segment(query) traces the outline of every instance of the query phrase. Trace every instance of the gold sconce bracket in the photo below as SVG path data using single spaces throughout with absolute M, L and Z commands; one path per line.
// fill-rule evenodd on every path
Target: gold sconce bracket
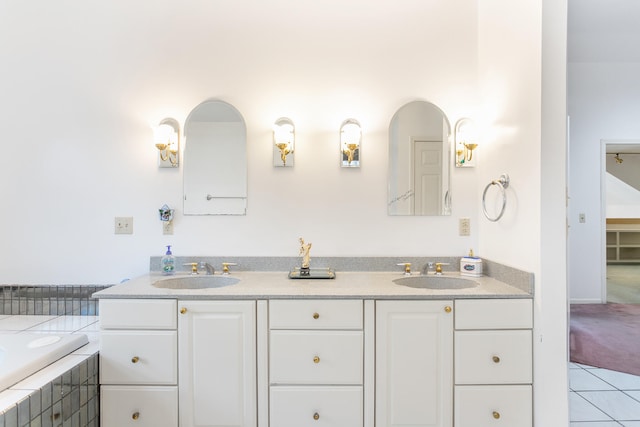
M 293 167 L 294 163 L 295 130 L 295 127 L 291 119 L 283 117 L 275 121 L 273 128 L 273 163 L 274 167 Z
M 164 118 L 154 130 L 154 140 L 155 146 L 158 151 L 158 168 L 177 168 L 179 165 L 179 159 L 180 127 L 178 121 L 172 118 Z
M 341 124 L 340 131 L 341 166 L 351 168 L 360 167 L 360 158 L 362 134 L 360 123 L 354 119 L 347 119 Z
M 455 140 L 454 147 L 455 167 L 474 167 L 476 164 L 476 160 L 477 156 L 475 152 L 478 146 L 478 138 L 475 124 L 470 118 L 462 118 L 455 124 Z

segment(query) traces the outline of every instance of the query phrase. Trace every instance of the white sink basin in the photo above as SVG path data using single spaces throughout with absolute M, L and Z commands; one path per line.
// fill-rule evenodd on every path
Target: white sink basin
M 458 277 L 442 276 L 433 275 L 429 276 L 423 275 L 425 276 L 410 276 L 398 278 L 392 281 L 396 284 L 413 288 L 434 289 L 463 289 L 472 288 L 478 286 L 477 282 L 471 279 Z
M 191 276 L 184 276 L 161 279 L 153 283 L 153 286 L 160 288 L 173 289 L 196 289 L 219 288 L 229 286 L 238 283 L 240 279 L 228 276 L 202 275 L 195 275 Z

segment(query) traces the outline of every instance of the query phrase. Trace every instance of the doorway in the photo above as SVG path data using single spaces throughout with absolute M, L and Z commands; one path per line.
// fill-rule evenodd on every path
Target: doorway
M 605 220 L 602 231 L 605 244 L 603 262 L 602 302 L 640 304 L 640 140 L 623 141 L 603 140 L 601 144 L 602 148 L 602 177 L 601 196 L 602 216 Z

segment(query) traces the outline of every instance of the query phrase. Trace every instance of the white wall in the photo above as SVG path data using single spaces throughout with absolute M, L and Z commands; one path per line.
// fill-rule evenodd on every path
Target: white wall
M 164 244 L 173 244 L 176 255 L 298 255 L 297 237 L 313 242 L 315 256 L 462 255 L 478 243 L 476 170 L 455 171 L 453 178 L 453 216 L 444 218 L 403 218 L 386 216 L 387 136 L 389 122 L 398 107 L 416 98 L 431 101 L 443 109 L 451 122 L 473 113 L 477 104 L 476 0 L 382 2 L 330 0 L 315 4 L 290 0 L 259 2 L 247 0 L 205 2 L 143 1 L 131 2 L 117 0 L 91 6 L 74 2 L 2 2 L 0 34 L 6 66 L 0 70 L 0 105 L 4 126 L 5 165 L 1 168 L 4 202 L 0 220 L 5 225 L 0 267 L 2 283 L 111 283 L 147 272 L 149 255 L 162 255 Z M 230 102 L 244 115 L 248 130 L 249 201 L 247 217 L 186 217 L 181 214 L 182 170 L 157 169 L 151 127 L 165 117 L 175 117 L 182 124 L 192 107 L 211 96 Z M 272 168 L 271 125 L 281 115 L 294 119 L 297 133 L 295 169 Z M 347 117 L 355 117 L 363 126 L 362 167 L 354 171 L 339 168 L 339 125 Z M 157 211 L 165 202 L 177 210 L 174 236 L 163 237 Z M 113 235 L 114 216 L 134 216 L 133 236 Z M 472 217 L 472 237 L 457 237 L 457 217 Z
M 480 250 L 488 257 L 535 272 L 534 343 L 534 420 L 536 426 L 553 426 L 568 425 L 567 330 L 565 191 L 566 185 L 566 35 L 567 2 L 558 0 L 505 2 L 500 0 L 481 0 L 479 12 L 479 71 L 483 110 L 492 133 L 482 148 L 482 164 L 480 168 L 481 192 L 486 184 L 507 172 L 512 182 L 507 190 L 507 207 L 501 221 L 493 222 L 480 218 Z
M 297 255 L 297 237 L 302 236 L 313 245 L 316 256 L 463 255 L 472 246 L 478 255 L 536 273 L 535 426 L 549 426 L 567 414 L 566 382 L 555 380 L 566 364 L 566 309 L 563 298 L 562 253 L 553 265 L 540 252 L 558 253 L 563 247 L 549 238 L 565 220 L 556 189 L 542 175 L 543 158 L 560 164 L 549 172 L 563 188 L 563 126 L 555 123 L 545 131 L 555 139 L 544 142 L 541 128 L 550 118 L 564 120 L 564 111 L 543 106 L 541 95 L 545 89 L 563 105 L 563 62 L 553 55 L 545 83 L 542 68 L 542 38 L 561 37 L 554 54 L 563 54 L 566 1 L 547 1 L 544 19 L 539 1 L 462 0 L 410 1 L 329 0 L 317 3 L 296 0 L 155 1 L 89 3 L 10 0 L 0 3 L 0 39 L 12 41 L 0 45 L 4 66 L 0 68 L 0 104 L 5 162 L 0 171 L 3 201 L 0 220 L 4 227 L 0 259 L 0 283 L 111 283 L 147 272 L 149 255 L 161 255 L 164 244 L 173 244 L 176 255 Z M 150 125 L 171 116 L 183 123 L 191 108 L 210 96 L 230 102 L 243 114 L 248 128 L 249 203 L 247 217 L 184 217 L 181 212 L 181 170 L 157 169 Z M 478 150 L 478 168 L 452 170 L 453 212 L 452 217 L 390 217 L 386 215 L 387 137 L 389 121 L 399 107 L 416 98 L 434 102 L 446 113 L 452 126 L 461 117 L 474 117 L 485 131 L 485 143 Z M 272 168 L 271 124 L 282 115 L 294 120 L 297 132 L 295 168 Z M 358 119 L 363 127 L 362 168 L 353 170 L 339 168 L 338 134 L 340 123 L 349 116 Z M 501 222 L 491 223 L 480 215 L 480 196 L 485 185 L 505 171 L 511 175 L 507 211 Z M 175 236 L 163 237 L 156 210 L 166 203 L 176 209 Z M 133 236 L 113 235 L 114 216 L 134 216 Z M 458 217 L 471 217 L 472 237 L 457 237 Z M 547 274 L 551 264 L 560 275 Z M 553 384 L 542 382 L 550 374 Z M 540 196 L 550 189 L 550 199 Z
M 570 297 L 572 302 L 601 302 L 603 297 L 602 287 L 605 271 L 603 229 L 605 222 L 600 194 L 602 165 L 601 140 L 619 141 L 640 139 L 640 123 L 637 119 L 640 114 L 640 82 L 637 77 L 640 72 L 640 63 L 632 62 L 603 63 L 599 62 L 570 62 L 568 66 L 568 90 L 569 114 L 571 118 L 570 181 L 570 223 L 571 227 L 570 250 Z M 585 213 L 587 223 L 578 223 L 579 213 Z

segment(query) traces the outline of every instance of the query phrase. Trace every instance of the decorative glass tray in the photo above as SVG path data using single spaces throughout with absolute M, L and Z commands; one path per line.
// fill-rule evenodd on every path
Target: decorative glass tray
M 321 268 L 315 269 L 313 268 L 305 269 L 297 267 L 289 272 L 288 277 L 291 279 L 335 279 L 335 273 L 332 269 L 328 268 Z

